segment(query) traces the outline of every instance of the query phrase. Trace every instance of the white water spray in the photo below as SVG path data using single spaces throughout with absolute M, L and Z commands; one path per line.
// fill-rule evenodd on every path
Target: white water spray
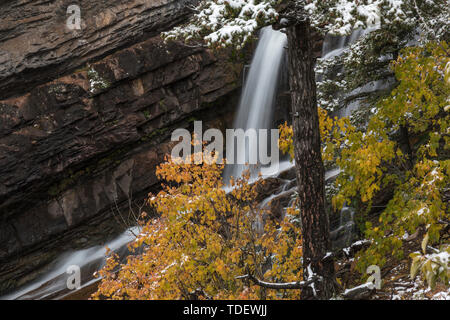
M 273 113 L 279 75 L 283 58 L 285 45 L 287 42 L 287 38 L 285 34 L 281 32 L 273 30 L 272 27 L 267 27 L 261 30 L 261 35 L 249 71 L 242 94 L 234 124 L 234 129 L 242 129 L 245 131 L 249 129 L 269 129 L 273 118 Z M 226 182 L 232 176 L 236 178 L 241 176 L 247 166 L 238 164 L 236 165 L 229 165 L 225 168 L 224 179 Z M 243 163 L 248 162 L 249 154 L 257 151 L 257 146 L 250 146 L 247 142 L 245 145 L 245 152 L 234 152 L 246 157 L 244 159 L 238 159 L 237 163 Z M 279 165 L 271 163 L 271 165 Z

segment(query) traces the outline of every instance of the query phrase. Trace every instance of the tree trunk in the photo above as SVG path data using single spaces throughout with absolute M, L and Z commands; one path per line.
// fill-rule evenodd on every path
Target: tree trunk
M 332 259 L 322 260 L 331 247 L 329 235 L 329 220 L 325 210 L 324 185 L 324 167 L 322 162 L 318 112 L 317 108 L 316 87 L 314 67 L 315 60 L 313 56 L 311 29 L 309 22 L 301 22 L 288 29 L 289 60 L 290 72 L 290 84 L 292 100 L 292 106 L 294 137 L 295 161 L 298 185 L 299 205 L 302 221 L 303 253 L 303 267 L 305 281 L 310 275 L 308 269 L 324 279 L 315 283 L 312 287 L 302 291 L 301 299 L 328 299 L 332 296 L 335 286 L 335 278 L 334 263 Z

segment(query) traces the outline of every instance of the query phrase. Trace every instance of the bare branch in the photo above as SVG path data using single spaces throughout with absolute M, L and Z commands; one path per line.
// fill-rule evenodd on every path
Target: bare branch
M 302 281 L 283 283 L 273 283 L 262 281 L 250 274 L 245 275 L 236 277 L 236 279 L 247 279 L 251 281 L 255 284 L 262 287 L 270 289 L 282 290 L 283 289 L 303 289 L 309 286 L 315 282 L 317 281 L 321 281 L 322 277 L 313 277 L 310 279 L 306 281 Z

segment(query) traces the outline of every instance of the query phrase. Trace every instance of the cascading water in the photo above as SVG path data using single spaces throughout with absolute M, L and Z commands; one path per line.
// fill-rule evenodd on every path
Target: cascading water
M 342 37 L 340 36 L 327 35 L 324 41 L 322 51 L 322 59 L 328 59 L 336 56 L 340 56 L 346 48 L 358 40 L 362 36 L 363 36 L 369 32 L 374 29 L 359 29 L 354 31 L 351 35 Z
M 267 27 L 261 30 L 260 39 L 257 46 L 243 90 L 234 124 L 234 129 L 242 129 L 246 131 L 249 129 L 269 129 L 272 123 L 275 98 L 278 85 L 278 80 L 284 54 L 284 47 L 287 42 L 287 38 L 285 34 L 281 32 L 273 30 L 272 27 Z M 258 154 L 257 145 L 251 144 L 245 142 L 245 150 L 235 150 L 234 154 L 241 155 L 237 160 L 239 164 L 231 164 L 226 166 L 224 174 L 224 181 L 229 181 L 231 176 L 236 178 L 241 176 L 246 167 L 243 163 L 248 162 L 249 154 Z M 252 177 L 254 177 L 259 173 L 252 171 Z
M 336 218 L 331 218 L 331 232 L 330 236 L 335 249 L 350 246 L 356 235 L 356 225 L 354 219 L 355 209 L 348 206 L 344 206 Z M 343 54 L 347 48 L 363 36 L 364 36 L 377 28 L 375 27 L 363 30 L 361 29 L 354 31 L 351 35 L 344 37 L 339 37 L 327 35 L 323 44 L 322 59 L 330 59 Z M 367 93 L 376 91 L 392 85 L 389 81 L 381 80 L 373 83 L 369 83 L 362 87 L 358 88 L 346 95 L 346 98 L 356 96 L 362 93 Z M 334 116 L 341 117 L 350 117 L 353 112 L 361 107 L 360 100 L 357 98 L 343 108 L 335 111 Z M 335 168 L 325 172 L 325 181 L 332 181 L 340 172 L 340 168 Z

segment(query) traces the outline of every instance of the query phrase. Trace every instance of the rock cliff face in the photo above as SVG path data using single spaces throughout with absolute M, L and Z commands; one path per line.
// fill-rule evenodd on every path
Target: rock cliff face
M 120 227 L 112 212 L 117 208 L 126 208 L 131 200 L 145 199 L 147 192 L 156 186 L 155 168 L 170 149 L 170 134 L 174 128 L 190 126 L 196 118 L 223 129 L 237 104 L 243 63 L 200 48 L 190 48 L 178 43 L 164 44 L 157 34 L 186 17 L 184 6 L 195 1 L 144 0 L 82 1 L 23 1 L 4 1 L 0 9 L 0 294 L 36 277 L 60 251 L 101 241 Z M 66 8 L 75 2 L 81 6 L 82 31 L 65 30 Z
M 186 18 L 186 5 L 195 4 L 198 0 L 72 0 L 3 0 L 0 4 L 0 99 L 21 93 L 29 91 L 30 87 L 53 79 L 74 70 L 87 62 L 100 58 L 116 50 L 156 35 L 162 30 L 166 30 Z M 72 30 L 66 26 L 71 16 L 71 12 L 67 12 L 70 5 L 76 5 L 80 8 L 81 28 Z

